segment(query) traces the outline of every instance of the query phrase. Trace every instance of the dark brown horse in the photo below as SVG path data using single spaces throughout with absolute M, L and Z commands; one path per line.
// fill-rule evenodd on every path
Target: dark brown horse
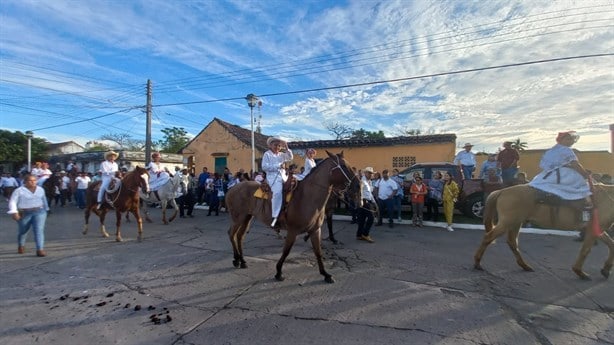
M 527 271 L 533 271 L 532 267 L 527 264 L 522 257 L 518 248 L 518 238 L 521 225 L 526 221 L 541 227 L 554 228 L 564 230 L 581 230 L 584 225 L 580 220 L 579 212 L 567 206 L 552 207 L 537 202 L 537 191 L 533 188 L 526 184 L 513 186 L 491 193 L 487 200 L 484 215 L 485 234 L 481 244 L 474 255 L 474 267 L 479 270 L 483 270 L 480 262 L 489 244 L 493 242 L 496 238 L 507 233 L 507 242 L 515 257 L 517 264 Z M 589 275 L 582 270 L 585 259 L 590 252 L 597 237 L 608 246 L 609 254 L 600 273 L 606 278 L 608 278 L 614 262 L 614 242 L 606 231 L 599 236 L 588 226 L 586 230 L 582 248 L 572 269 L 581 279 L 590 279 Z M 598 222 L 602 230 L 607 230 L 614 223 L 614 185 L 595 184 L 594 189 L 593 202 L 598 211 Z M 498 217 L 497 224 L 493 227 L 494 217 Z
M 101 184 L 100 180 L 89 185 L 86 192 L 85 224 L 83 234 L 87 234 L 90 213 L 93 212 L 100 217 L 100 229 L 104 238 L 109 236 L 105 229 L 104 222 L 106 213 L 113 208 L 116 214 L 116 241 L 122 241 L 120 229 L 121 223 L 121 216 L 123 212 L 132 212 L 137 222 L 138 232 L 138 240 L 142 241 L 142 219 L 139 210 L 139 189 L 149 192 L 149 175 L 146 169 L 137 166 L 133 171 L 126 173 L 122 179 L 114 181 L 119 184 L 112 187 L 112 191 L 108 190 L 105 197 L 112 202 L 112 207 L 104 200 L 100 210 L 97 210 L 97 195 Z
M 339 154 L 333 154 L 327 151 L 329 157 L 321 162 L 301 181 L 293 192 L 293 196 L 286 206 L 284 215 L 279 218 L 282 228 L 288 230 L 282 254 L 276 265 L 276 273 L 275 278 L 280 281 L 284 279 L 282 272 L 282 266 L 292 247 L 298 235 L 305 233 L 309 235 L 320 272 L 325 278 L 325 282 L 334 283 L 332 276 L 325 270 L 322 259 L 321 242 L 321 227 L 324 221 L 327 202 L 333 189 L 343 190 L 358 203 L 360 203 L 360 185 L 359 181 L 350 168 L 348 163 L 343 157 L 343 151 Z M 233 266 L 247 268 L 243 255 L 243 240 L 254 217 L 258 219 L 265 224 L 270 224 L 272 220 L 270 199 L 255 198 L 254 193 L 259 189 L 260 183 L 253 181 L 244 181 L 231 188 L 226 195 L 226 201 L 231 220 L 231 225 L 228 233 L 233 249 L 234 255 Z
M 52 200 L 54 199 L 55 195 L 56 188 L 59 190 L 61 186 L 61 176 L 54 173 L 48 179 L 43 182 L 42 186 L 45 192 L 46 197 L 48 202 L 48 205 L 51 206 L 52 204 Z

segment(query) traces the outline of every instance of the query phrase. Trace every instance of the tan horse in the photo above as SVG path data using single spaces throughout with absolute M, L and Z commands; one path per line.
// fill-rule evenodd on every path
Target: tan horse
M 474 269 L 483 270 L 480 262 L 487 246 L 500 236 L 507 233 L 507 243 L 515 256 L 517 264 L 527 271 L 533 271 L 533 268 L 526 263 L 519 252 L 518 239 L 521 224 L 526 221 L 541 227 L 565 230 L 582 230 L 583 225 L 580 220 L 579 212 L 572 208 L 560 206 L 558 210 L 554 207 L 542 204 L 536 202 L 537 190 L 525 184 L 510 187 L 491 193 L 487 199 L 484 216 L 485 234 L 481 244 L 474 255 Z M 614 222 L 614 185 L 595 184 L 593 200 L 599 214 L 598 220 L 599 224 L 604 231 L 602 235 L 598 237 L 591 228 L 591 226 L 586 227 L 584 240 L 576 261 L 572 269 L 580 278 L 588 280 L 590 276 L 582 270 L 585 259 L 590 252 L 594 242 L 597 238 L 606 244 L 609 250 L 609 255 L 600 273 L 608 279 L 614 260 L 614 242 L 606 231 Z M 494 217 L 498 217 L 497 225 L 493 227 Z
M 115 186 L 114 191 L 109 191 L 105 197 L 112 201 L 113 207 L 116 213 L 116 241 L 121 243 L 122 239 L 120 230 L 121 222 L 121 214 L 125 212 L 132 212 L 137 222 L 138 232 L 138 240 L 142 241 L 142 220 L 139 210 L 139 190 L 149 191 L 149 175 L 146 169 L 137 166 L 134 170 L 125 174 L 120 183 L 119 186 Z M 110 237 L 105 229 L 104 222 L 107 213 L 112 208 L 104 201 L 100 210 L 96 210 L 97 198 L 97 194 L 101 184 L 99 181 L 89 185 L 86 191 L 86 196 L 85 221 L 83 235 L 87 234 L 90 213 L 93 212 L 99 217 L 100 223 L 100 230 L 103 237 Z
M 327 151 L 329 157 L 322 161 L 299 183 L 286 207 L 284 216 L 280 216 L 279 221 L 283 229 L 288 230 L 282 254 L 276 265 L 276 273 L 275 278 L 280 281 L 284 279 L 282 272 L 282 266 L 292 247 L 298 235 L 306 232 L 311 240 L 313 251 L 317 260 L 319 271 L 328 283 L 334 283 L 332 276 L 325 270 L 322 259 L 321 242 L 321 227 L 324 221 L 327 202 L 333 189 L 344 190 L 360 204 L 360 182 L 349 167 L 348 163 L 343 157 L 343 152 L 335 155 Z M 265 224 L 271 224 L 271 199 L 255 198 L 254 194 L 261 185 L 256 181 L 244 181 L 231 188 L 226 195 L 226 202 L 231 220 L 231 225 L 228 233 L 233 249 L 234 255 L 233 266 L 247 268 L 243 255 L 243 240 L 254 217 L 258 219 Z

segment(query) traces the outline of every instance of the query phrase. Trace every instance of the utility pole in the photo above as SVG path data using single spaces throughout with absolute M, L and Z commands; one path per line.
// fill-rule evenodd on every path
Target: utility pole
M 145 163 L 147 167 L 150 163 L 151 155 L 151 150 L 152 144 L 151 137 L 151 133 L 152 103 L 151 105 L 152 99 L 152 84 L 150 78 L 147 81 L 147 93 L 146 116 L 146 130 L 145 153 Z

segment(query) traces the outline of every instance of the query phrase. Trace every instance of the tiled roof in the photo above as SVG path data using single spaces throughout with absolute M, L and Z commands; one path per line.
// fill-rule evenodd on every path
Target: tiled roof
M 349 140 L 328 140 L 306 141 L 296 141 L 287 143 L 290 149 L 300 149 L 326 147 L 347 147 L 384 146 L 407 145 L 414 145 L 440 143 L 455 143 L 456 139 L 456 134 L 437 134 L 435 135 L 403 136 L 387 138 L 377 139 Z
M 230 133 L 246 144 L 251 146 L 251 130 L 240 127 L 241 126 L 234 125 L 217 118 L 214 118 L 214 121 L 216 121 Z M 269 148 L 266 143 L 267 139 L 270 137 L 254 131 L 254 143 L 255 147 L 261 151 L 265 151 Z

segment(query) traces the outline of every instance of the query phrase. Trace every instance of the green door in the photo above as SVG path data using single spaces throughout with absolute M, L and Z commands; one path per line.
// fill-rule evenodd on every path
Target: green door
M 216 157 L 215 160 L 215 168 L 214 172 L 216 172 L 220 174 L 220 175 L 223 174 L 225 166 L 226 168 L 227 166 L 227 157 Z

